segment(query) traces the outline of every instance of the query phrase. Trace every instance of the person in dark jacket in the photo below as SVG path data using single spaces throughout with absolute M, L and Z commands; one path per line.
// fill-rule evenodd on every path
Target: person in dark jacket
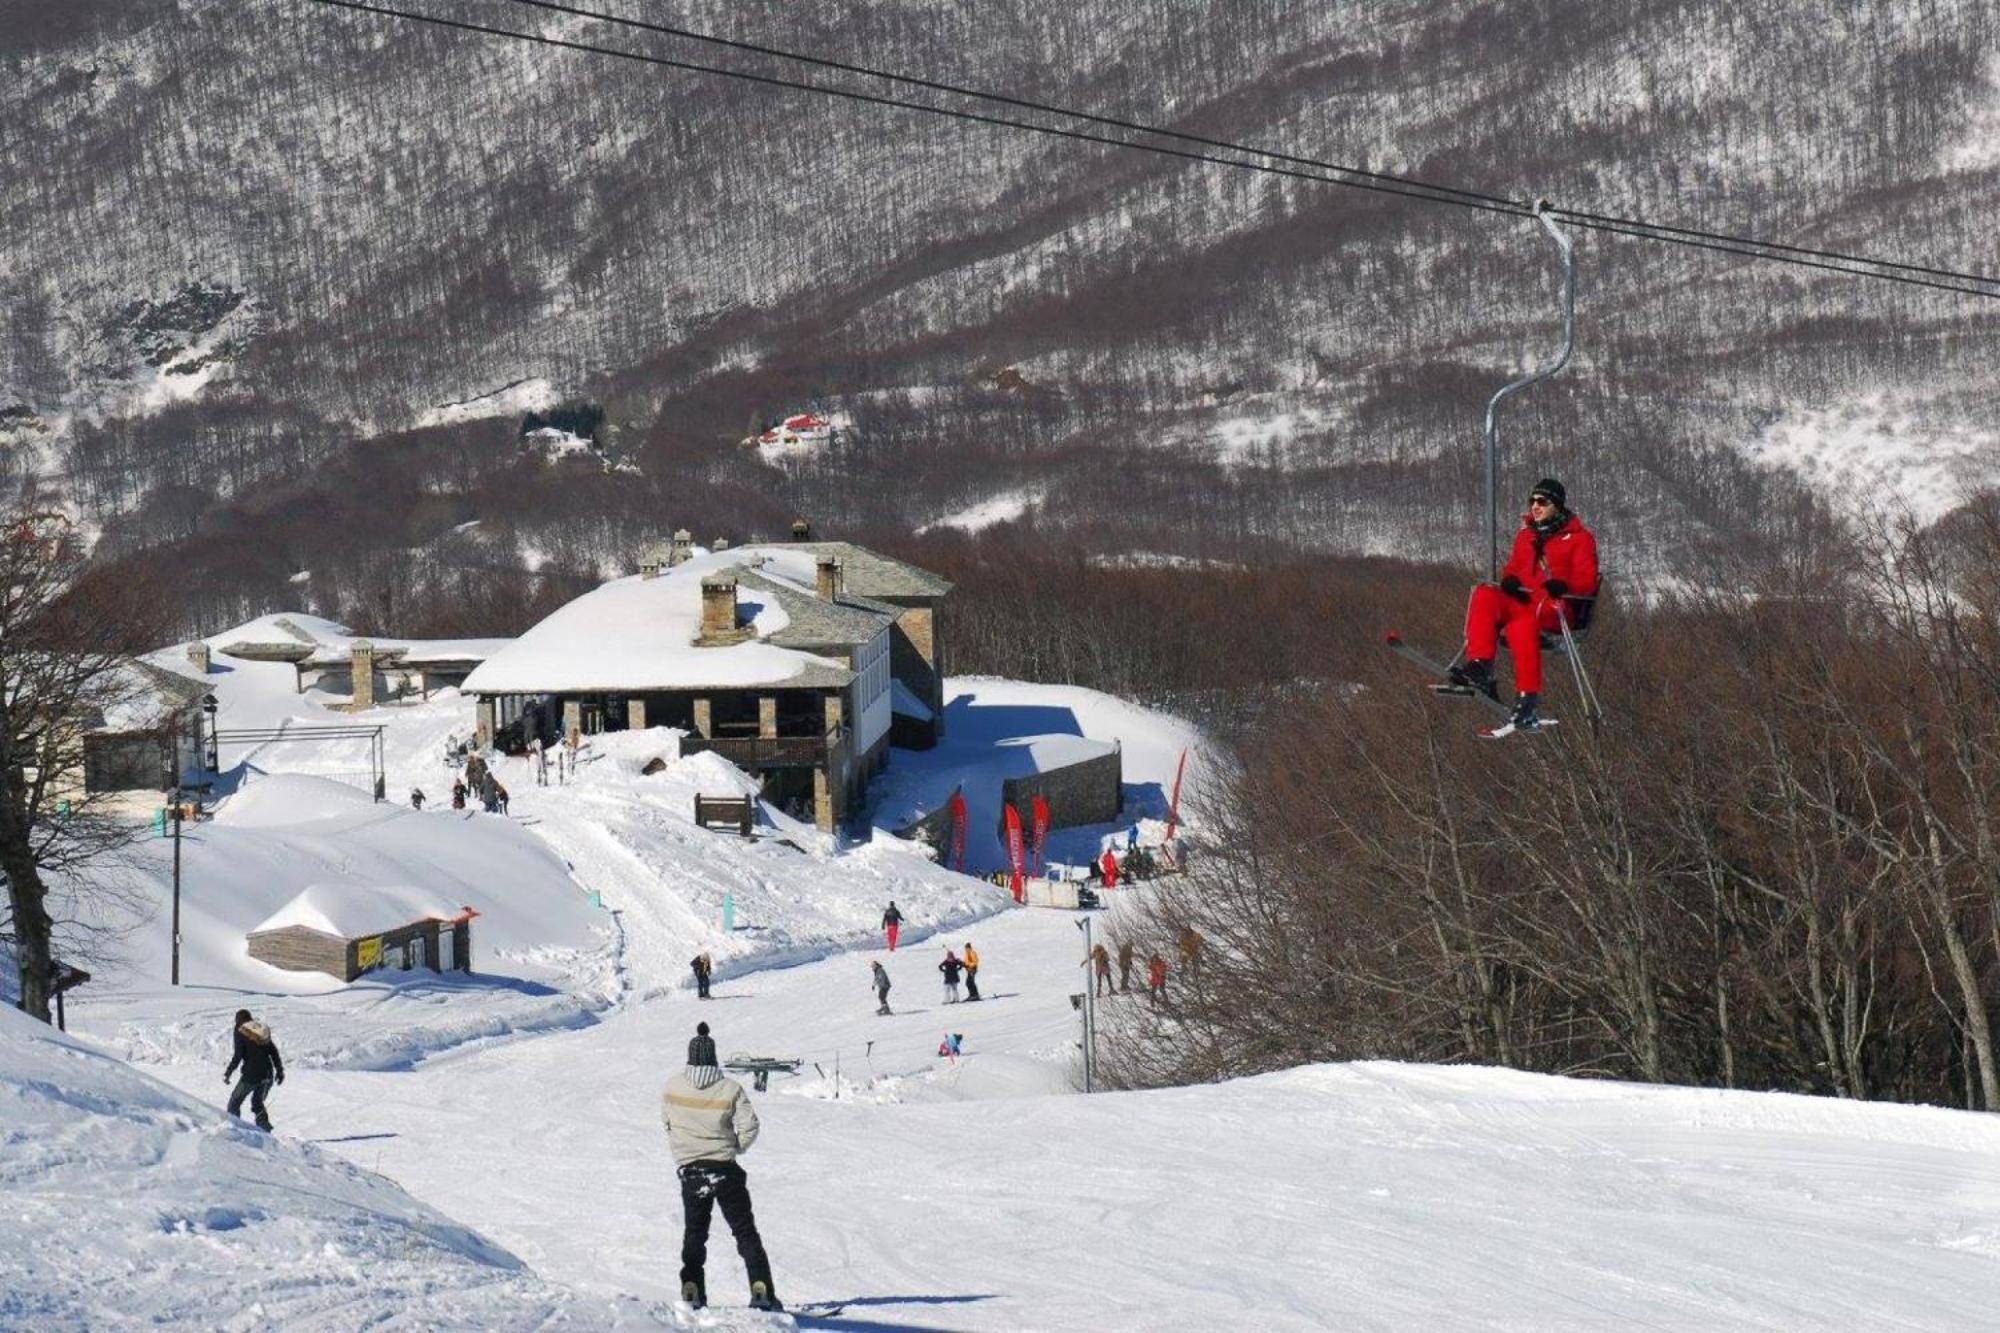
M 958 1003 L 960 998 L 959 993 L 960 975 L 964 966 L 961 960 L 948 948 L 944 959 L 938 966 L 938 970 L 942 973 L 945 997 L 945 1003 Z
M 1134 963 L 1135 947 L 1132 941 L 1128 939 L 1119 944 L 1117 956 L 1119 969 L 1119 993 L 1129 993 L 1131 976 Z
M 692 959 L 690 964 L 697 988 L 698 998 L 705 1000 L 710 998 L 710 981 L 712 973 L 712 963 L 708 954 L 704 953 Z
M 881 962 L 878 960 L 871 963 L 872 973 L 872 982 L 878 997 L 878 1015 L 887 1015 L 891 1013 L 888 997 L 891 987 L 891 981 Z
M 894 952 L 897 945 L 902 915 L 892 899 L 882 919 L 888 950 Z
M 260 1129 L 269 1131 L 273 1128 L 267 1112 L 266 1099 L 271 1087 L 284 1081 L 283 1061 L 268 1026 L 254 1019 L 249 1009 L 239 1009 L 234 1017 L 233 1054 L 224 1074 L 224 1083 L 230 1083 L 240 1065 L 242 1073 L 230 1097 L 227 1110 L 239 1119 L 244 1098 L 249 1098 L 255 1122 Z
M 461 810 L 465 808 L 468 789 L 463 779 L 454 779 L 451 791 L 451 808 L 455 810 Z

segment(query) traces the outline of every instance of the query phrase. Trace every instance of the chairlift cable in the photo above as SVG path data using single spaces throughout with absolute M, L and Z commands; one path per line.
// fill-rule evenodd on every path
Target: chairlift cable
M 1440 201 L 1478 201 L 1508 212 L 1531 213 L 1532 207 L 1524 201 L 1230 141 L 837 60 L 547 0 L 509 0 L 520 5 L 803 64 L 1081 121 L 1260 157 L 1277 162 L 1425 191 L 1442 197 Z M 1875 268 L 1976 284 L 2000 285 L 2000 278 L 1836 251 L 1551 205 L 1547 210 L 1559 220 L 1584 228 L 1673 243 L 1712 242 L 1750 258 L 1783 260 L 1787 255 L 1833 262 L 1804 265 L 1857 276 L 1876 277 Z M 1947 284 L 1912 283 L 1970 295 L 1994 294 Z

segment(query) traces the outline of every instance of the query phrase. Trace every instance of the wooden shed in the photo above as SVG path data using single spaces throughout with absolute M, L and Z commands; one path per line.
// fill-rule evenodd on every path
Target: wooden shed
M 473 908 L 441 906 L 431 892 L 409 886 L 321 885 L 308 887 L 246 935 L 249 956 L 285 970 L 321 972 L 347 982 L 380 968 L 471 971 L 471 919 L 478 914 Z

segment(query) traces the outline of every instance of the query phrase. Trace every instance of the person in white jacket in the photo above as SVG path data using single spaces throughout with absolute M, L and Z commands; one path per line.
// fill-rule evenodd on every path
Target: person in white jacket
M 756 1226 L 745 1172 L 735 1159 L 753 1145 L 759 1132 L 759 1120 L 744 1087 L 720 1073 L 708 1023 L 702 1022 L 688 1045 L 687 1066 L 670 1080 L 662 1095 L 661 1113 L 679 1174 L 684 1215 L 681 1279 L 683 1299 L 698 1309 L 706 1304 L 705 1265 L 708 1235 L 714 1207 L 719 1204 L 747 1271 L 752 1308 L 775 1310 L 783 1308 L 775 1293 L 768 1259 Z

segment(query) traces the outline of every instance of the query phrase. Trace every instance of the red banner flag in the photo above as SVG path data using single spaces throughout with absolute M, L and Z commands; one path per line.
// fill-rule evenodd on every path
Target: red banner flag
M 1011 868 L 1010 889 L 1016 903 L 1024 902 L 1025 894 L 1023 878 L 1023 842 L 1021 821 L 1018 809 L 1010 802 L 1004 809 L 1004 814 L 1007 850 Z
M 1049 807 L 1044 797 L 1038 793 L 1032 800 L 1031 815 L 1032 847 L 1037 874 L 1045 874 L 1045 848 L 1051 820 Z
M 967 805 L 961 788 L 954 791 L 949 804 L 952 822 L 951 853 L 951 867 L 959 873 L 964 873 L 964 864 L 967 826 L 968 818 Z
M 1178 764 L 1170 801 L 1169 815 L 1164 841 L 1170 842 L 1174 837 L 1177 823 L 1178 807 L 1185 767 L 1187 752 L 1183 749 Z

